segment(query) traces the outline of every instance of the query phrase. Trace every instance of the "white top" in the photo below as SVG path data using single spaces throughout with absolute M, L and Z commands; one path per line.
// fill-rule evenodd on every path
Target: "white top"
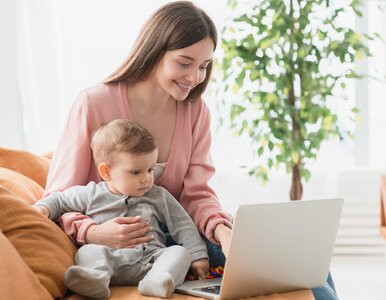
M 156 163 L 156 165 L 154 167 L 154 181 L 158 180 L 161 176 L 166 166 L 166 162 L 162 163 Z

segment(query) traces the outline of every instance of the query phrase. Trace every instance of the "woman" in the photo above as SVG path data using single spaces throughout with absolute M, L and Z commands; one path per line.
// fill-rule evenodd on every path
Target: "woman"
M 176 2 L 164 6 L 153 15 L 142 30 L 131 53 L 122 66 L 101 84 L 85 90 L 81 93 L 73 106 L 53 158 L 47 182 L 46 195 L 54 191 L 60 191 L 74 185 L 83 185 L 91 181 L 100 181 L 91 156 L 90 143 L 91 132 L 102 123 L 119 118 L 131 120 L 147 128 L 156 138 L 159 147 L 158 170 L 160 174 L 155 183 L 164 187 L 176 197 L 191 216 L 201 233 L 214 243 L 220 243 L 226 253 L 231 230 L 231 217 L 221 209 L 215 194 L 207 183 L 214 171 L 209 155 L 210 141 L 210 119 L 208 108 L 200 98 L 208 83 L 212 67 L 212 58 L 217 39 L 215 26 L 209 17 L 200 9 L 188 2 Z M 148 241 L 149 237 L 143 236 L 150 228 L 138 218 L 121 218 L 98 225 L 89 219 L 79 215 L 67 215 L 63 220 L 65 232 L 72 236 L 80 243 L 91 243 L 102 244 L 115 248 L 130 247 Z M 223 264 L 224 257 L 219 260 L 211 263 Z
M 74 185 L 84 185 L 91 181 L 100 181 L 91 156 L 90 141 L 91 132 L 102 123 L 119 118 L 131 120 L 148 129 L 156 138 L 159 148 L 155 184 L 162 186 L 178 199 L 195 223 L 201 233 L 206 239 L 211 265 L 223 265 L 228 251 L 232 225 L 230 216 L 222 210 L 215 193 L 208 185 L 208 181 L 215 174 L 209 153 L 211 141 L 210 128 L 210 115 L 207 107 L 200 97 L 207 87 L 212 69 L 213 53 L 216 47 L 217 37 L 216 29 L 212 21 L 204 11 L 187 1 L 179 1 L 167 4 L 156 11 L 143 27 L 129 56 L 118 69 L 101 84 L 82 91 L 73 106 L 53 158 L 47 182 L 46 195 L 54 191 L 60 191 Z M 71 214 L 63 217 L 63 229 L 79 243 L 90 243 L 101 244 L 115 248 L 131 247 L 148 241 L 149 237 L 143 235 L 149 231 L 149 226 L 139 218 L 116 218 L 100 225 L 85 216 Z M 331 297 L 323 299 L 336 299 Z

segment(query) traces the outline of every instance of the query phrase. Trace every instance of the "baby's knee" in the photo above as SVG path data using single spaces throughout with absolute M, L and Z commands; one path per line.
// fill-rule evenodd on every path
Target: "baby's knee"
M 174 246 L 169 246 L 168 249 L 172 249 L 174 251 L 179 251 L 183 252 L 188 250 L 184 247 L 180 245 L 172 245 Z
M 168 252 L 173 252 L 176 256 L 188 258 L 190 259 L 190 254 L 188 250 L 184 247 L 179 245 L 174 245 L 169 247 L 168 248 Z

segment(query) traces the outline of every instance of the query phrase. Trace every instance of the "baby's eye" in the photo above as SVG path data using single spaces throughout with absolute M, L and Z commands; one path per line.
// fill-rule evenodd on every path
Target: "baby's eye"
M 154 168 L 151 168 L 147 171 L 150 173 L 154 171 Z
M 140 173 L 140 171 L 132 171 L 131 173 L 134 175 L 139 175 Z

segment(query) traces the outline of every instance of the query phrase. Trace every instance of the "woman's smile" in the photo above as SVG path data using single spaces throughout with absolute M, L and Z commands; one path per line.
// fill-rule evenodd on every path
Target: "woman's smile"
M 194 87 L 193 85 L 183 84 L 176 81 L 174 81 L 179 88 L 183 91 L 188 92 Z

